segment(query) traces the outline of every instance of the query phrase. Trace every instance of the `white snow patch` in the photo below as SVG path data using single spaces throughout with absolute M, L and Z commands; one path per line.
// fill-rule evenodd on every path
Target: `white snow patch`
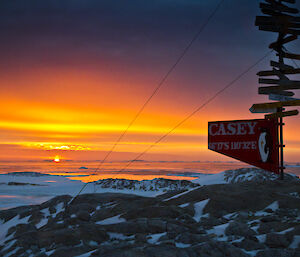
M 181 248 L 187 248 L 191 246 L 191 244 L 188 244 L 180 243 L 177 242 L 175 243 L 176 247 Z
M 190 203 L 187 203 L 179 205 L 179 207 L 183 208 L 187 207 Z
M 277 210 L 279 207 L 278 201 L 276 201 L 274 202 L 265 208 L 266 209 L 271 209 L 273 212 Z
M 81 255 L 75 256 L 78 257 L 90 257 L 92 253 L 95 253 L 93 252 L 98 251 L 96 250 L 98 249 L 94 250 L 88 252 Z
M 48 219 L 46 218 L 44 218 L 40 220 L 40 222 L 35 225 L 37 229 L 39 229 L 48 223 Z
M 0 224 L 0 245 L 4 243 L 7 239 L 6 240 L 6 235 L 8 231 L 10 228 L 15 226 L 19 224 L 24 224 L 28 223 L 28 221 L 30 217 L 28 216 L 21 219 L 19 215 L 18 215 L 13 218 L 2 224 Z
M 279 206 L 278 201 L 276 201 L 274 202 L 263 209 L 263 210 L 255 212 L 254 215 L 255 216 L 266 216 L 270 215 L 270 213 L 265 211 L 268 209 L 271 209 L 273 212 L 277 210 L 278 208 L 279 210 Z
M 229 182 L 226 182 L 225 177 L 225 172 L 223 172 L 219 173 L 210 175 L 203 175 L 198 178 L 199 179 L 192 180 L 192 182 L 197 184 L 204 185 L 221 184 L 226 184 Z
M 223 218 L 227 219 L 228 220 L 235 218 L 238 214 L 235 212 L 234 213 L 230 213 L 223 216 Z
M 293 241 L 290 245 L 289 248 L 295 249 L 299 247 L 300 241 L 300 235 L 295 235 Z
M 284 234 L 294 230 L 294 227 L 291 227 L 291 228 L 275 233 L 277 234 Z
M 46 209 L 42 209 L 41 212 L 45 215 L 43 216 L 47 217 L 51 216 L 49 209 L 50 208 L 44 208 Z
M 49 256 L 53 253 L 55 252 L 55 250 L 51 250 L 44 253 Z
M 108 234 L 111 240 L 113 239 L 124 240 L 128 239 L 132 239 L 134 238 L 133 234 L 132 236 L 127 236 L 121 233 L 108 232 Z
M 260 243 L 265 243 L 266 239 L 266 234 L 264 234 L 260 235 L 256 236 L 256 237 Z
M 225 236 L 225 231 L 227 227 L 228 227 L 230 223 L 226 223 L 224 224 L 220 224 L 222 225 L 215 226 L 211 229 L 206 232 L 209 234 L 214 234 L 218 236 L 219 237 L 224 237 L 224 240 L 227 240 L 227 236 Z
M 104 225 L 108 225 L 120 223 L 127 221 L 123 218 L 120 218 L 121 214 L 119 215 L 115 216 L 99 221 L 95 223 L 97 224 Z
M 207 215 L 203 215 L 203 211 L 205 207 L 209 201 L 211 199 L 208 199 L 201 201 L 194 204 L 194 207 L 195 213 L 194 217 L 193 217 L 196 222 L 199 222 L 203 216 L 209 216 L 206 214 Z
M 3 249 L 1 250 L 4 251 L 5 251 L 12 247 L 17 241 L 15 240 L 13 240 L 7 243 L 5 243 L 5 245 Z
M 147 243 L 153 244 L 157 244 L 159 239 L 163 236 L 166 235 L 166 232 L 162 233 L 160 233 L 149 235 L 152 237 L 147 240 L 149 242 Z
M 62 202 L 60 203 L 57 205 L 56 204 L 55 210 L 56 208 L 56 213 L 55 213 L 52 215 L 54 219 L 56 217 L 58 213 L 62 212 L 64 209 L 64 203 Z
M 169 198 L 162 200 L 165 201 L 169 201 L 169 200 L 177 198 L 188 193 L 197 189 L 199 189 L 199 187 L 197 187 L 192 189 L 191 189 L 181 193 L 177 194 L 176 195 Z

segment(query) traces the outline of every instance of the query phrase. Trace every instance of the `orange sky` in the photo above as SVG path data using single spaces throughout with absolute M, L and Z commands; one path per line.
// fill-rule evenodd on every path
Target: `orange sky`
M 45 0 L 39 3 L 23 4 L 19 1 L 3 1 L 0 13 L 1 38 L 0 49 L 0 154 L 0 160 L 50 159 L 58 155 L 66 159 L 87 160 L 101 159 L 124 130 L 192 37 L 214 6 L 214 1 L 165 1 L 155 0 L 156 4 L 128 2 L 125 6 L 121 0 L 118 5 L 109 1 L 61 2 Z M 225 4 L 212 22 L 165 83 L 130 129 L 108 160 L 125 160 L 133 158 L 170 129 L 266 53 L 268 45 L 275 37 L 259 31 L 254 27 L 254 20 L 259 11 L 257 2 L 251 0 L 242 5 Z M 268 101 L 267 97 L 257 95 L 258 86 L 256 72 L 269 69 L 269 62 L 276 55 L 271 55 L 234 85 L 193 117 L 143 157 L 148 160 L 230 160 L 225 157 L 207 150 L 207 121 L 263 118 L 260 114 L 250 114 L 249 109 L 253 103 Z M 284 133 L 286 148 L 286 161 L 300 162 L 300 121 L 299 116 L 287 118 Z M 299 45 L 292 43 L 290 49 L 299 50 Z M 234 19 L 232 8 L 237 8 Z
M 29 159 L 52 158 L 57 154 L 66 159 L 99 159 L 103 158 L 105 151 L 109 150 L 116 139 L 126 127 L 143 101 L 148 95 L 150 90 L 144 90 L 138 86 L 142 78 L 118 79 L 114 77 L 106 77 L 96 73 L 57 69 L 46 70 L 27 70 L 17 76 L 10 74 L 1 78 L 1 84 L 6 84 L 6 90 L 1 90 L 0 103 L 1 159 Z M 258 118 L 262 116 L 250 114 L 247 109 L 252 103 L 251 99 L 245 99 L 245 103 L 230 101 L 230 90 L 221 98 L 212 103 L 179 128 L 175 132 L 145 155 L 145 159 L 156 160 L 210 160 L 227 158 L 207 150 L 207 122 L 214 120 L 241 119 L 246 118 Z M 181 120 L 210 95 L 206 93 L 205 98 L 199 93 L 199 100 L 193 96 L 188 102 L 189 95 L 179 94 L 171 90 L 172 85 L 169 84 L 148 107 L 123 139 L 110 159 L 115 160 L 134 158 L 137 152 L 141 152 Z M 285 138 L 287 146 L 286 159 L 290 161 L 298 161 L 300 145 L 300 138 L 297 134 L 297 128 L 300 124 L 298 118 L 287 118 L 286 123 Z M 172 98 L 165 96 L 170 92 Z

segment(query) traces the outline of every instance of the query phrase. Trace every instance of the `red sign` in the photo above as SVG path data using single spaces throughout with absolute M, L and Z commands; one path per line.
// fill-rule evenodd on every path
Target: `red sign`
M 208 149 L 247 163 L 272 172 L 279 173 L 279 159 L 278 136 L 278 124 L 277 119 L 256 119 L 252 120 L 223 121 L 211 122 L 208 123 Z

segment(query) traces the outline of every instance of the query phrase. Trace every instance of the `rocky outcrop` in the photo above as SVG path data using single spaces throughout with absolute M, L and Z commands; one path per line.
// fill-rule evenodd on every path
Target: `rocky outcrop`
M 113 193 L 79 195 L 73 202 L 68 195 L 56 197 L 39 205 L 26 206 L 0 211 L 0 218 L 2 222 L 0 226 L 0 256 L 65 256 L 79 256 L 83 254 L 87 256 L 116 257 L 126 256 L 135 257 L 156 257 L 241 256 L 255 256 L 259 257 L 270 256 L 300 256 L 300 226 L 300 199 L 296 196 L 300 194 L 300 185 L 298 181 L 272 181 L 225 184 L 195 187 L 183 192 L 182 188 L 178 191 L 172 191 L 158 197 L 142 197 L 136 195 Z

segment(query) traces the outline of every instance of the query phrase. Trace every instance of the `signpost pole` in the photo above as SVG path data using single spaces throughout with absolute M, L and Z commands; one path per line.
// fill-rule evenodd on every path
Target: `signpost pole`
M 280 179 L 283 180 L 284 178 L 284 171 L 285 167 L 284 166 L 283 151 L 284 147 L 283 140 L 283 128 L 284 122 L 283 124 L 283 119 L 281 116 L 279 119 L 279 135 L 280 157 L 280 165 L 279 169 L 280 175 Z M 278 112 L 282 112 L 282 108 L 281 107 L 279 111 L 278 109 Z

